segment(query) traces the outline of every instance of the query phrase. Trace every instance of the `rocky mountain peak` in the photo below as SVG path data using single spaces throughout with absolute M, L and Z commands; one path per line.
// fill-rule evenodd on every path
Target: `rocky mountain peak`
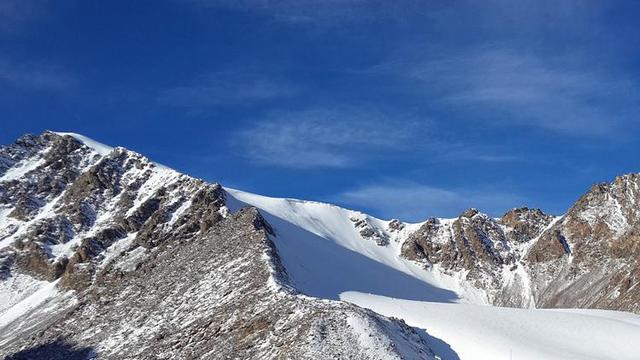
M 621 309 L 638 312 L 640 293 L 640 267 L 637 260 L 640 255 L 640 239 L 637 234 L 640 227 L 639 174 L 629 174 L 615 178 L 613 182 L 596 184 L 571 207 L 567 213 L 552 224 L 539 238 L 529 251 L 527 258 L 531 265 L 532 276 L 538 284 L 538 303 L 544 306 L 583 306 Z
M 46 132 L 38 136 L 24 136 L 14 144 L 0 149 L 0 280 L 1 310 L 16 306 L 17 315 L 0 316 L 0 357 L 9 357 L 23 349 L 42 349 L 61 340 L 90 347 L 92 353 L 106 359 L 133 358 L 393 358 L 434 359 L 435 355 L 421 334 L 401 321 L 384 317 L 347 303 L 326 301 L 299 295 L 291 286 L 272 239 L 278 235 L 256 207 L 245 207 L 231 212 L 227 207 L 226 191 L 218 184 L 209 184 L 156 164 L 141 155 L 123 148 L 110 148 L 79 136 Z M 372 225 L 365 221 L 359 227 L 367 234 Z M 45 351 L 43 357 L 53 358 L 59 354 Z M 363 338 L 367 344 L 354 347 Z
M 596 254 L 605 253 L 609 256 L 622 257 L 630 257 L 634 255 L 633 251 L 627 251 L 635 248 L 636 238 L 635 234 L 640 228 L 640 174 L 629 174 L 617 177 L 613 182 L 596 184 L 572 206 L 562 220 L 544 234 L 532 252 L 539 254 L 541 248 L 554 249 L 551 253 L 558 255 L 571 253 L 570 249 L 575 248 L 578 261 L 582 261 L 584 257 L 594 257 L 591 261 L 598 261 L 602 256 Z M 542 260 L 554 260 L 554 256 L 546 256 Z
M 479 210 L 478 210 L 474 208 L 469 208 L 461 213 L 459 217 L 462 218 L 471 218 L 478 214 L 479 214 Z
M 508 253 L 509 248 L 507 240 L 498 223 L 493 219 L 481 213 L 476 209 L 469 209 L 462 213 L 460 217 L 448 220 L 433 218 L 427 220 L 417 231 L 410 235 L 403 245 L 402 254 L 409 259 L 422 260 L 429 264 L 438 263 L 449 269 L 465 269 L 475 271 L 486 266 L 498 265 L 507 262 L 512 262 L 511 257 Z
M 539 209 L 531 209 L 527 207 L 523 207 L 510 210 L 500 218 L 500 223 L 507 228 L 506 235 L 512 242 L 521 243 L 526 242 L 535 238 L 550 224 L 554 217 L 546 214 Z

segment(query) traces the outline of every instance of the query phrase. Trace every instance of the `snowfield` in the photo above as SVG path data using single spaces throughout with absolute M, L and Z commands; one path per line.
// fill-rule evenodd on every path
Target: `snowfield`
M 640 359 L 640 316 L 622 312 L 594 310 L 552 310 L 507 308 L 487 306 L 485 296 L 481 291 L 465 285 L 464 274 L 445 274 L 437 268 L 427 270 L 399 256 L 402 240 L 422 224 L 407 224 L 401 233 L 389 230 L 389 222 L 332 205 L 300 200 L 271 198 L 227 188 L 229 208 L 234 211 L 245 205 L 252 205 L 260 209 L 268 222 L 275 228 L 276 236 L 274 240 L 283 263 L 296 288 L 308 295 L 323 298 L 344 300 L 387 316 L 401 318 L 409 325 L 423 330 L 432 348 L 443 360 L 514 359 L 520 360 L 559 359 Z M 373 241 L 362 237 L 350 219 L 354 217 L 364 219 L 377 230 L 389 236 L 389 245 L 379 246 Z
M 386 316 L 391 316 L 404 319 L 408 325 L 427 330 L 430 335 L 441 339 L 450 345 L 449 359 L 515 359 L 522 360 L 553 359 L 563 360 L 574 359 L 578 360 L 593 359 L 638 359 L 640 352 L 640 317 L 629 313 L 599 310 L 555 310 L 505 308 L 468 304 L 447 304 L 396 299 L 355 292 L 346 292 L 341 295 L 342 299 L 372 310 Z

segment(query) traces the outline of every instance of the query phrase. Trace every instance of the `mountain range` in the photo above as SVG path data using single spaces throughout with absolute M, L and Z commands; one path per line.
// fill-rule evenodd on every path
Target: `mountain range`
M 510 210 L 497 219 L 471 208 L 454 218 L 430 218 L 418 223 L 379 219 L 361 212 L 319 202 L 265 197 L 197 179 L 165 167 L 125 148 L 107 146 L 79 134 L 47 131 L 39 135 L 27 135 L 0 149 L 0 354 L 8 359 L 510 359 L 638 359 L 640 346 L 640 174 L 621 175 L 609 183 L 593 185 L 565 214 L 556 216 L 525 207 Z

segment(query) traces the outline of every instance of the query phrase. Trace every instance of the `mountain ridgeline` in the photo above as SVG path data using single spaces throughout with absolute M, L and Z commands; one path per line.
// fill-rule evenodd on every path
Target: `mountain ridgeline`
M 23 351 L 40 348 L 50 358 L 74 358 L 54 350 L 62 338 L 81 359 L 90 356 L 112 359 L 129 358 L 376 358 L 437 359 L 433 337 L 402 322 L 337 299 L 343 289 L 324 298 L 310 290 L 319 283 L 304 280 L 314 265 L 294 263 L 305 257 L 291 251 L 285 236 L 348 240 L 330 242 L 363 254 L 367 262 L 384 263 L 421 279 L 435 272 L 448 281 L 458 281 L 484 303 L 519 308 L 588 308 L 640 312 L 640 174 L 620 176 L 611 183 L 595 185 L 563 215 L 555 218 L 537 209 L 515 208 L 496 220 L 472 208 L 453 219 L 431 218 L 418 224 L 379 220 L 365 214 L 319 203 L 309 204 L 334 214 L 330 221 L 319 216 L 302 220 L 277 212 L 308 204 L 297 200 L 268 199 L 252 205 L 254 197 L 178 173 L 125 148 L 110 148 L 79 135 L 47 132 L 37 136 L 27 135 L 0 149 L 0 299 L 0 355 L 18 358 Z

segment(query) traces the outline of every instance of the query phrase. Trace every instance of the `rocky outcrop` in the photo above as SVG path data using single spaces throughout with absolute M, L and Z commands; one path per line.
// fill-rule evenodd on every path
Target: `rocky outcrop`
M 504 214 L 500 220 L 500 223 L 505 226 L 507 230 L 505 233 L 506 237 L 512 242 L 517 243 L 521 243 L 530 241 L 542 233 L 553 220 L 553 216 L 546 214 L 539 209 L 531 209 L 526 207 L 513 209 Z
M 640 173 L 617 177 L 612 183 L 598 184 L 594 186 L 574 204 L 564 217 L 543 234 L 532 247 L 527 258 L 530 264 L 537 305 L 544 307 L 580 307 L 613 309 L 640 312 L 640 267 L 638 263 L 640 256 Z
M 429 264 L 439 264 L 449 270 L 479 270 L 486 265 L 488 266 L 508 264 L 514 261 L 511 255 L 508 240 L 498 223 L 484 214 L 479 213 L 477 209 L 469 209 L 462 213 L 457 219 L 449 220 L 442 220 L 434 218 L 428 219 L 419 230 L 412 234 L 404 243 L 402 249 L 402 255 L 409 259 L 416 260 L 424 260 Z
M 405 258 L 419 262 L 428 267 L 436 265 L 448 272 L 466 273 L 465 278 L 478 288 L 486 291 L 489 302 L 502 306 L 529 307 L 532 300 L 527 288 L 528 276 L 524 269 L 523 257 L 525 247 L 547 227 L 553 218 L 537 209 L 520 208 L 509 211 L 501 219 L 494 219 L 474 209 L 468 209 L 455 219 L 429 219 L 416 231 L 407 238 L 402 246 L 401 255 Z
M 366 217 L 362 217 L 354 215 L 350 217 L 350 221 L 351 221 L 361 237 L 367 240 L 373 241 L 379 246 L 386 246 L 389 242 L 389 236 L 384 232 L 372 225 Z
M 429 266 L 436 264 L 446 270 L 467 272 L 466 278 L 477 287 L 487 291 L 488 300 L 496 305 L 519 306 L 597 308 L 640 312 L 640 215 L 640 173 L 617 177 L 612 183 L 595 185 L 571 207 L 562 218 L 554 218 L 537 209 L 521 208 L 509 211 L 501 219 L 492 219 L 474 209 L 469 209 L 453 220 L 429 219 L 402 244 L 402 256 Z

